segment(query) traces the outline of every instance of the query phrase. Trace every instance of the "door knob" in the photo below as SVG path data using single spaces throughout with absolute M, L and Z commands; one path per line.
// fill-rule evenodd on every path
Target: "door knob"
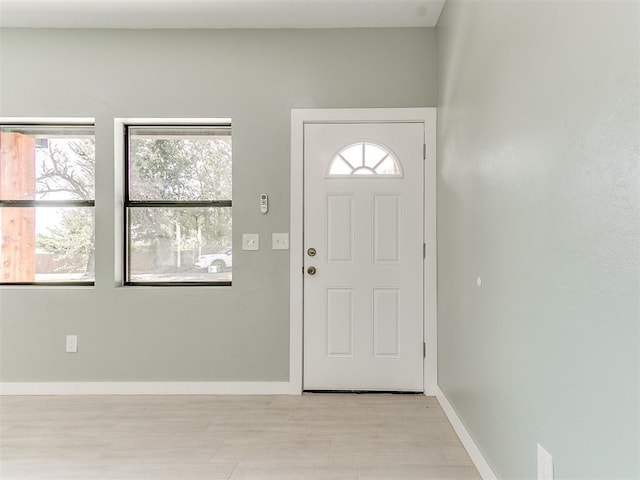
M 309 268 L 308 266 L 307 273 L 310 275 L 315 275 L 316 271 L 317 271 L 315 267 L 311 266 Z

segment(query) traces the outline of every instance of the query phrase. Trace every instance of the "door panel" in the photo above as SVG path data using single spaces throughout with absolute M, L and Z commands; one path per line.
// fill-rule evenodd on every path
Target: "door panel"
M 401 244 L 400 239 L 402 228 L 401 195 L 381 195 L 375 194 L 373 204 L 373 249 L 374 253 L 373 260 L 374 263 L 392 263 L 396 264 L 400 263 L 400 256 Z
M 325 314 L 327 337 L 327 349 L 326 353 L 327 357 L 353 357 L 353 351 L 354 310 L 353 297 L 353 288 L 326 288 L 326 303 Z
M 327 242 L 327 261 L 330 263 L 353 263 L 354 216 L 353 207 L 353 194 L 327 194 L 326 222 Z
M 399 303 L 399 288 L 373 288 L 373 295 L 374 349 L 374 357 L 379 358 L 388 357 L 399 358 Z
M 303 385 L 306 390 L 378 390 L 423 391 L 423 159 L 424 123 L 373 123 L 369 124 L 306 124 L 304 128 L 304 374 Z M 314 257 L 307 254 L 309 247 L 316 250 Z M 307 273 L 310 266 L 316 269 L 313 274 Z

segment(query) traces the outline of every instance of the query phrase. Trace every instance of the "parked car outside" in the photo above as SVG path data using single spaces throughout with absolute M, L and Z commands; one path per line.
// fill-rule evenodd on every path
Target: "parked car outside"
M 211 272 L 220 272 L 232 267 L 232 249 L 228 248 L 220 251 L 220 252 L 213 254 L 208 254 L 199 256 L 195 263 L 195 266 L 200 269 L 206 269 Z

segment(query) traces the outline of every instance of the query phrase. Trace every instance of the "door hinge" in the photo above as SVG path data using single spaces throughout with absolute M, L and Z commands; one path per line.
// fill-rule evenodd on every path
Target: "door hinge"
M 423 258 L 426 258 L 426 243 L 423 243 Z
M 426 342 L 423 342 L 423 358 L 426 358 Z
M 426 144 L 423 144 L 423 159 L 426 160 Z

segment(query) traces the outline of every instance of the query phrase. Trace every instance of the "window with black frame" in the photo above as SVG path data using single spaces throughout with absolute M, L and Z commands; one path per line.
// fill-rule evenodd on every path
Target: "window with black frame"
M 125 285 L 231 285 L 232 277 L 232 147 L 231 124 L 223 125 L 125 125 L 126 147 L 125 188 Z
M 0 285 L 93 285 L 95 277 L 95 223 L 94 219 L 95 193 L 95 137 L 93 124 L 1 124 L 0 130 Z

